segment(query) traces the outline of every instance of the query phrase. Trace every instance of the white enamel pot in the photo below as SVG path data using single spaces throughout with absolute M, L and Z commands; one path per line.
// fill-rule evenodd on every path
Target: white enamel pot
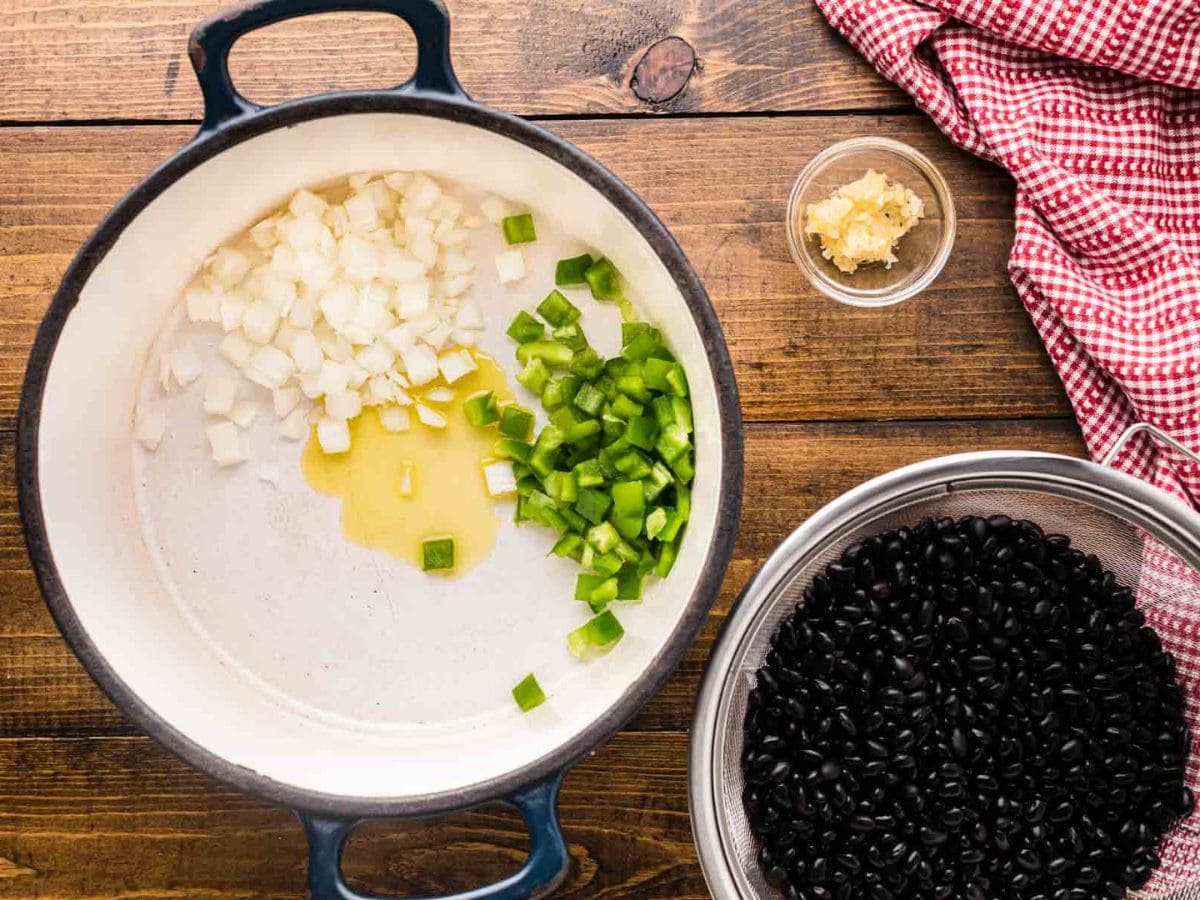
M 319 900 L 358 898 L 339 873 L 345 835 L 364 817 L 426 816 L 494 800 L 517 806 L 531 829 L 532 855 L 519 873 L 460 898 L 539 897 L 564 877 L 569 859 L 554 808 L 562 771 L 616 731 L 653 695 L 681 659 L 710 610 L 729 559 L 741 501 L 742 429 L 731 363 L 712 306 L 681 250 L 650 210 L 617 178 L 575 148 L 540 128 L 470 101 L 449 67 L 449 18 L 438 0 L 262 0 L 230 9 L 197 27 L 189 47 L 207 105 L 200 134 L 113 208 L 70 266 L 37 335 L 21 399 L 18 458 L 20 501 L 31 559 L 50 610 L 85 668 L 128 717 L 178 756 L 231 785 L 298 811 L 311 843 L 309 894 Z M 621 615 L 627 634 L 615 651 L 585 666 L 568 656 L 563 635 L 580 621 L 571 567 L 546 558 L 547 534 L 504 525 L 493 557 L 456 581 L 431 580 L 399 562 L 340 539 L 337 501 L 304 488 L 297 461 L 278 489 L 237 471 L 214 473 L 203 452 L 199 426 L 172 435 L 150 462 L 139 462 L 131 437 L 133 407 L 146 361 L 179 292 L 210 251 L 301 188 L 352 173 L 420 169 L 523 203 L 613 259 L 635 291 L 642 313 L 661 327 L 689 375 L 697 430 L 693 511 L 674 571 Z M 415 32 L 419 56 L 415 76 L 398 89 L 325 95 L 263 109 L 240 97 L 228 78 L 227 52 L 241 34 L 293 16 L 330 10 L 386 10 L 404 19 Z M 551 701 L 524 716 L 506 690 L 530 670 L 537 671 Z M 496 310 L 484 344 L 502 363 L 513 356 L 501 332 L 514 310 Z

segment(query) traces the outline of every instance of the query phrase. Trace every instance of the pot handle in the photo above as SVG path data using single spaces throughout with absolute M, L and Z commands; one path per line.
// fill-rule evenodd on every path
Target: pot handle
M 334 11 L 388 12 L 400 18 L 413 30 L 417 46 L 417 62 L 413 76 L 394 90 L 405 92 L 433 92 L 465 100 L 469 99 L 455 76 L 449 53 L 450 20 L 442 0 L 245 0 L 211 16 L 195 27 L 189 40 L 189 56 L 203 95 L 205 107 L 200 134 L 217 130 L 230 121 L 261 110 L 261 106 L 243 97 L 232 83 L 228 67 L 229 52 L 236 41 L 251 31 L 295 17 Z
M 521 812 L 531 839 L 531 850 L 525 865 L 516 873 L 494 884 L 445 897 L 436 900 L 518 900 L 543 896 L 556 887 L 567 873 L 570 858 L 557 815 L 557 794 L 564 774 L 560 771 L 548 779 L 511 794 L 502 801 Z M 351 830 L 370 818 L 333 818 L 297 811 L 305 831 L 310 847 L 307 897 L 311 900 L 386 900 L 378 895 L 357 893 L 347 885 L 341 871 L 341 860 L 345 841 Z

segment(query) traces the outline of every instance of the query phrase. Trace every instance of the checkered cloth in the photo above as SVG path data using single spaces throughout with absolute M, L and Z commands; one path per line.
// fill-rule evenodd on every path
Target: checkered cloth
M 1008 270 L 1065 386 L 1092 457 L 1102 458 L 1126 428 L 1139 421 L 1151 423 L 1200 450 L 1200 93 L 1200 7 L 1198 0 L 816 0 L 829 21 L 885 76 L 906 90 L 954 144 L 1005 167 L 1016 180 L 1016 232 Z M 1176 576 L 1175 598 L 1145 611 L 1176 659 L 1186 685 L 1194 739 L 1188 780 L 1195 789 L 1200 769 L 1197 716 L 1200 711 L 1200 620 L 1195 612 L 1200 580 L 1188 569 L 1173 571 L 1165 553 L 1143 560 L 1143 586 Z M 1196 505 L 1200 499 L 1200 468 L 1142 434 L 1128 444 L 1114 464 Z M 1164 866 L 1147 889 L 1158 896 L 1200 880 L 1200 838 L 1194 817 L 1162 847 Z
M 1188 446 L 1200 449 L 1200 97 L 1200 86 L 1200 0 L 926 0 L 816 0 L 827 18 L 883 75 L 905 89 L 954 143 L 1009 170 L 1017 182 L 1016 237 L 1009 259 L 1009 273 L 1064 383 L 1092 457 L 1100 459 L 1127 427 L 1141 419 L 1166 430 Z M 1115 464 L 1193 503 L 1200 501 L 1200 469 L 1143 434 L 1132 440 Z

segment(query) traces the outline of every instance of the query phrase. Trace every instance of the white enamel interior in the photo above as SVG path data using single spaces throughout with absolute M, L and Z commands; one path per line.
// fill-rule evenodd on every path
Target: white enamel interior
M 46 526 L 58 573 L 85 631 L 120 679 L 168 724 L 223 759 L 297 788 L 350 797 L 406 797 L 462 788 L 515 770 L 557 749 L 611 707 L 647 668 L 677 624 L 694 590 L 715 529 L 721 454 L 716 387 L 701 337 L 677 288 L 649 244 L 604 196 L 566 168 L 513 140 L 465 124 L 405 114 L 357 114 L 319 119 L 267 133 L 226 150 L 173 183 L 128 226 L 85 284 L 56 348 L 45 388 L 38 461 Z M 610 655 L 585 665 L 568 656 L 563 635 L 586 619 L 586 607 L 572 600 L 573 564 L 545 557 L 549 534 L 504 523 L 495 555 L 456 581 L 430 579 L 382 553 L 347 545 L 336 526 L 340 501 L 307 490 L 296 467 L 300 447 L 254 438 L 286 456 L 281 487 L 261 483 L 248 465 L 220 473 L 207 462 L 196 395 L 186 397 L 195 419 L 172 415 L 172 431 L 146 470 L 132 461 L 130 419 L 143 367 L 182 287 L 211 249 L 283 201 L 293 190 L 359 171 L 421 169 L 509 197 L 560 223 L 571 237 L 610 256 L 624 274 L 643 313 L 663 329 L 690 378 L 697 425 L 697 476 L 692 519 L 674 573 L 652 587 L 644 603 L 619 609 L 627 636 Z M 512 372 L 511 352 L 503 333 L 517 301 L 500 299 L 490 311 L 486 346 Z M 530 670 L 536 671 L 551 700 L 528 716 L 518 712 L 507 690 Z M 526 305 L 545 295 L 553 273 L 532 266 Z

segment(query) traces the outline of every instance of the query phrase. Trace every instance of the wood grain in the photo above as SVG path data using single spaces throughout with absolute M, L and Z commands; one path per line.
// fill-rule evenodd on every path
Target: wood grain
M 112 737 L 83 740 L 0 739 L 0 897 L 76 900 L 97 898 L 298 898 L 303 894 L 305 853 L 300 827 L 292 815 L 220 787 L 171 758 L 145 737 Z M 567 776 L 559 805 L 572 858 L 571 874 L 560 896 L 586 898 L 707 897 L 692 846 L 687 811 L 685 734 L 620 734 Z M 487 808 L 432 821 L 369 826 L 352 836 L 344 869 L 357 888 L 409 896 L 462 890 L 502 877 L 520 866 L 529 845 L 519 816 Z
M 810 514 L 845 491 L 870 478 L 906 464 L 943 453 L 1002 448 L 1038 449 L 1079 455 L 1083 453 L 1075 424 L 1067 419 L 1009 422 L 914 424 L 837 424 L 752 427 L 747 436 L 745 501 L 735 556 L 712 617 L 678 673 L 632 725 L 639 730 L 686 730 L 699 677 L 718 630 L 742 586 L 780 542 Z M 133 730 L 92 684 L 57 633 L 26 566 L 22 566 L 23 548 L 15 514 L 12 439 L 0 434 L 0 554 L 7 561 L 0 573 L 0 718 L 0 735 L 60 735 L 123 734 Z
M 481 102 L 522 115 L 866 109 L 907 104 L 905 96 L 878 76 L 830 29 L 815 6 L 782 0 L 619 0 L 603 3 L 555 0 L 450 0 L 453 62 L 467 91 Z M 200 119 L 202 102 L 185 52 L 187 36 L 194 25 L 226 3 L 191 0 L 94 0 L 81 4 L 26 0 L 6 0 L 0 12 L 0 120 Z M 334 89 L 372 89 L 398 84 L 410 74 L 415 56 L 406 27 L 383 14 L 332 14 L 300 22 L 285 23 L 247 37 L 232 54 L 234 79 L 246 96 L 265 104 Z M 662 102 L 639 99 L 631 85 L 633 67 L 652 44 L 674 35 L 692 46 L 700 64 L 682 90 Z
M 952 148 L 927 122 L 903 117 L 847 117 L 833 120 L 745 119 L 555 122 L 553 128 L 597 157 L 639 191 L 676 234 L 715 301 L 735 363 L 746 418 L 761 421 L 1059 416 L 1069 412 L 1062 390 L 1026 314 L 1007 280 L 1004 264 L 1012 234 L 1012 185 L 1000 171 Z M 919 298 L 882 310 L 853 309 L 833 302 L 810 288 L 788 254 L 784 224 L 786 199 L 797 170 L 820 148 L 837 138 L 876 132 L 905 140 L 930 154 L 944 170 L 955 193 L 960 218 L 957 250 L 939 281 Z M 191 128 L 111 127 L 56 129 L 0 129 L 0 317 L 0 425 L 12 423 L 25 356 L 41 314 L 72 255 L 111 203 L 191 136 Z

